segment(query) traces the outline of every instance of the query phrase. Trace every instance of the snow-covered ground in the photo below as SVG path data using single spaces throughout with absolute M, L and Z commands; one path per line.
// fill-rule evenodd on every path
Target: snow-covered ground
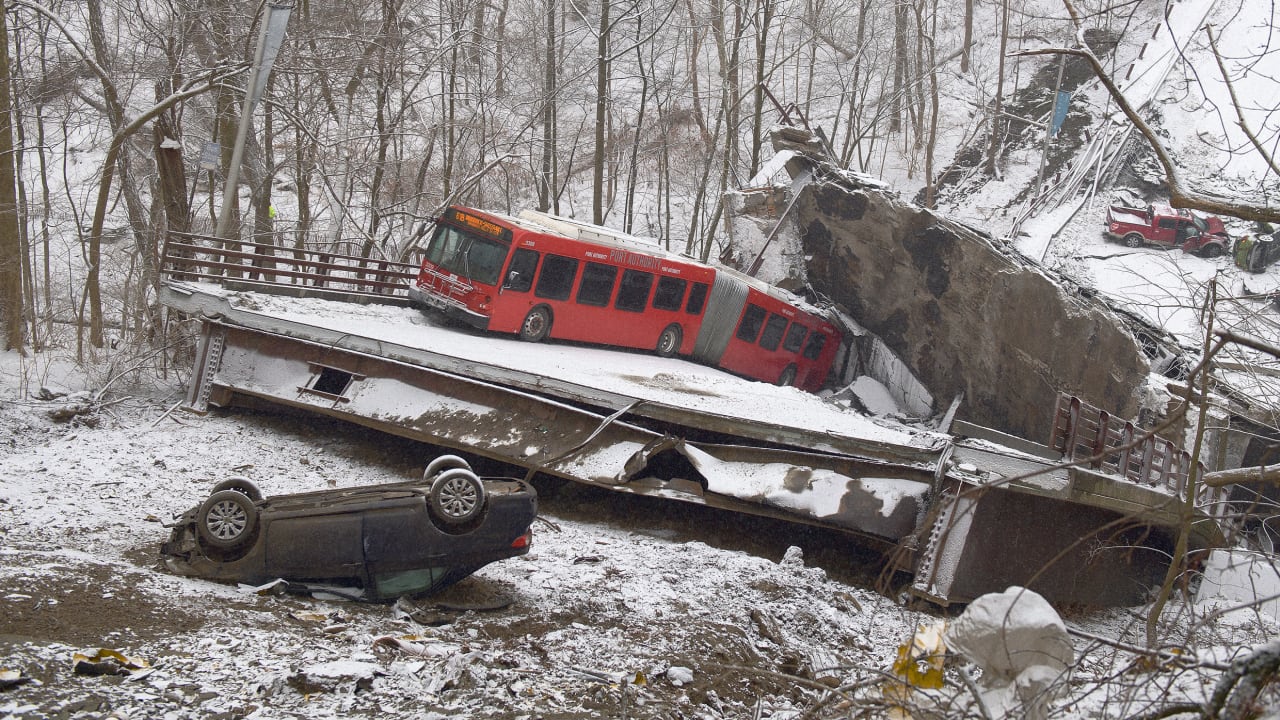
M 917 625 L 943 616 L 941 609 L 900 604 L 901 578 L 879 578 L 884 558 L 845 537 L 812 528 L 580 486 L 540 482 L 540 515 L 531 554 L 491 565 L 444 594 L 383 606 L 300 596 L 259 595 L 242 588 L 170 575 L 155 566 L 166 520 L 201 501 L 215 482 L 231 474 L 249 475 L 269 494 L 415 478 L 433 451 L 426 446 L 324 419 L 233 411 L 197 416 L 175 409 L 183 389 L 175 382 L 134 386 L 119 379 L 101 396 L 64 378 L 57 362 L 31 363 L 5 353 L 0 370 L 0 423 L 7 439 L 0 447 L 0 586 L 2 669 L 31 680 L 0 693 L 0 714 L 18 717 L 514 717 L 791 718 L 819 703 L 830 681 L 849 695 L 818 715 L 884 710 L 881 682 Z M 1141 643 L 1142 609 L 1067 613 L 1078 658 L 1053 717 L 1122 717 L 1183 693 L 1199 702 L 1215 671 L 1170 664 L 1134 682 L 1117 671 L 1139 660 L 1090 636 Z M 1239 613 L 1190 632 L 1189 657 L 1219 664 L 1275 632 L 1268 616 Z M 74 673 L 73 655 L 111 649 L 147 666 L 129 677 Z M 912 704 L 942 703 L 954 717 L 977 712 L 952 660 L 945 688 L 912 697 Z M 1166 617 L 1170 642 L 1184 642 L 1197 609 L 1183 605 Z
M 5 668 L 37 679 L 0 695 L 0 715 L 55 716 L 81 707 L 95 717 L 236 717 L 423 716 L 427 717 L 620 716 L 629 701 L 631 717 L 744 716 L 755 706 L 791 709 L 812 699 L 799 687 L 766 674 L 785 671 L 811 676 L 813 664 L 887 666 L 919 614 L 871 591 L 869 577 L 855 580 L 875 559 L 839 536 L 795 526 L 579 487 L 545 485 L 532 553 L 490 566 L 444 595 L 396 607 L 259 595 L 209 582 L 174 577 L 154 567 L 166 520 L 200 501 L 213 483 L 231 473 L 250 475 L 270 494 L 413 478 L 431 451 L 418 444 L 323 420 L 237 413 L 197 416 L 171 411 L 174 397 L 126 397 L 58 424 L 47 413 L 90 401 L 83 395 L 44 401 L 7 394 L 1 409 L 8 438 L 0 467 L 0 524 L 5 537 L 0 585 L 5 610 L 0 629 Z M 108 647 L 152 666 L 145 678 L 94 677 L 72 674 L 73 652 Z M 6 356 L 5 388 L 17 388 L 12 356 Z M 618 680 L 626 678 L 632 689 L 624 701 Z
M 541 516 L 530 555 L 488 566 L 444 595 L 393 606 L 255 593 L 217 583 L 175 577 L 155 568 L 166 520 L 201 501 L 213 484 L 231 474 L 249 475 L 270 494 L 415 478 L 433 451 L 423 445 L 324 420 L 233 411 L 194 416 L 179 410 L 184 369 L 162 381 L 90 366 L 73 371 L 46 355 L 26 359 L 0 354 L 0 693 L 0 717 L 171 718 L 413 717 L 436 718 L 792 718 L 814 709 L 827 692 L 816 679 L 830 678 L 847 693 L 810 716 L 885 716 L 881 684 L 917 625 L 945 615 L 941 609 L 902 604 L 899 577 L 878 583 L 884 558 L 842 536 L 796 525 L 584 487 L 539 482 Z M 1101 611 L 1065 610 L 1077 660 L 1050 717 L 1130 717 L 1182 699 L 1201 702 L 1223 664 L 1276 635 L 1274 618 L 1248 609 L 1209 621 L 1203 609 L 1177 600 L 1164 619 L 1162 638 L 1183 652 L 1160 663 L 1110 643 L 1143 644 L 1144 607 Z M 1129 250 L 1102 240 L 1103 198 L 1073 215 L 1047 213 L 1022 227 L 1043 261 L 1174 331 L 1188 347 L 1198 346 L 1199 306 L 1208 278 L 1219 277 L 1220 293 L 1236 297 L 1280 290 L 1280 266 L 1260 275 L 1240 274 L 1227 257 L 1211 260 L 1155 249 Z M 999 234 L 1005 211 L 1035 172 L 1037 158 L 1029 156 L 978 196 L 966 198 L 961 218 Z M 1192 94 L 1163 97 L 1166 124 L 1183 159 L 1217 166 L 1186 141 L 1234 128 L 1214 121 Z M 73 673 L 73 654 L 106 647 L 148 665 L 130 677 Z M 979 716 L 954 660 L 944 690 L 912 699 L 950 717 Z M 1226 310 L 1258 310 L 1260 338 L 1280 339 L 1275 310 L 1243 298 Z M 712 370 L 649 357 L 673 383 Z M 864 383 L 855 390 L 869 408 L 889 407 L 882 389 Z M 974 97 L 959 93 L 945 117 L 964 120 Z M 1235 179 L 1255 170 L 1236 155 L 1229 167 Z M 1136 40 L 1120 48 L 1127 61 L 1139 54 Z M 1218 3 L 1219 19 L 1241 3 Z M 941 141 L 949 149 L 962 132 L 950 132 Z M 875 168 L 894 175 L 891 158 Z

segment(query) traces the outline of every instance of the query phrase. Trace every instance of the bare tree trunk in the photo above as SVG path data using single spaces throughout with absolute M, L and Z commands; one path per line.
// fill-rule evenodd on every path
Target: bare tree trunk
M 36 143 L 39 161 L 41 189 L 41 228 L 40 232 L 41 252 L 41 272 L 43 291 L 44 319 L 44 328 L 46 336 L 51 332 L 53 321 L 52 280 L 51 274 L 50 219 L 52 203 L 52 194 L 49 182 L 49 170 L 45 134 L 44 106 L 42 98 L 38 98 L 35 107 Z M 43 75 L 47 70 L 46 56 L 49 21 L 42 16 L 38 25 L 40 41 L 40 63 Z
M 1200 404 L 1193 446 L 1184 490 L 1185 494 L 1180 505 L 1178 530 L 1166 576 L 1148 613 L 1146 624 L 1146 640 L 1148 649 L 1156 649 L 1158 641 L 1158 626 L 1161 615 L 1178 579 L 1186 569 L 1189 538 L 1194 520 L 1199 487 L 1201 456 L 1205 432 L 1208 401 L 1203 399 Z M 1201 351 L 1206 363 L 1199 378 L 1188 378 L 1189 390 L 1193 380 L 1200 382 L 1199 394 L 1202 399 L 1208 397 L 1210 374 L 1207 362 L 1211 354 L 1217 295 L 1217 281 L 1215 277 L 1209 282 L 1204 311 L 1205 335 Z
M 1002 105 L 1005 68 L 1005 62 L 1007 51 L 1009 15 L 1009 0 L 1003 0 L 997 85 L 991 119 L 989 124 L 990 136 L 985 166 L 985 172 L 991 176 L 997 176 L 997 162 L 1003 124 L 1001 117 L 1003 110 Z
M 188 200 L 186 177 L 176 111 L 160 114 L 153 126 L 153 146 L 157 167 L 157 187 L 160 193 L 167 230 L 186 233 L 190 231 L 190 208 Z M 156 100 L 160 101 L 169 94 L 165 86 L 158 82 L 155 87 Z
M 925 208 L 936 209 L 936 187 L 934 173 L 934 165 L 940 107 L 938 75 L 938 62 L 935 41 L 937 29 L 937 0 L 932 2 L 930 28 L 921 34 L 927 38 L 929 74 L 929 118 L 925 157 Z
M 442 193 L 445 198 L 451 197 L 453 187 L 452 178 L 457 150 L 456 143 L 456 104 L 457 82 L 460 69 L 459 64 L 459 50 L 456 44 L 450 50 L 450 63 L 448 68 L 443 70 L 447 75 L 445 79 L 446 92 L 443 123 L 445 127 L 445 140 L 443 151 Z
M 900 132 L 902 127 L 904 103 L 906 92 L 906 78 L 909 60 L 908 39 L 909 7 L 908 0 L 896 0 L 894 7 L 894 61 L 892 95 L 890 105 L 890 132 Z
M 704 146 L 709 147 L 711 142 L 711 134 L 708 128 L 702 102 L 702 95 L 699 81 L 698 62 L 701 46 L 702 33 L 700 29 L 703 25 L 696 13 L 692 0 L 686 0 L 686 6 L 688 11 L 691 30 L 690 36 L 689 67 L 692 109 L 695 122 L 698 126 Z M 714 12 L 711 20 L 713 27 L 718 20 L 719 12 Z
M 509 0 L 501 0 L 496 22 L 496 35 L 494 44 L 495 72 L 494 85 L 496 98 L 503 98 L 506 94 L 505 82 L 506 76 L 506 60 L 505 56 L 506 48 L 506 26 L 509 9 Z
M 20 255 L 18 259 L 20 264 L 24 315 L 24 321 L 32 347 L 40 348 L 39 326 L 37 320 L 37 308 L 31 237 L 31 205 L 26 192 L 26 184 L 20 180 L 25 176 L 25 149 L 28 145 L 25 134 L 24 112 L 19 92 L 12 92 L 9 96 L 11 107 L 8 115 L 12 120 L 12 127 L 17 134 L 14 154 L 19 230 Z M 15 52 L 10 77 L 23 77 L 22 59 L 23 55 L 22 35 L 15 34 L 13 40 Z M 6 32 L 1 37 L 8 37 Z
M 649 92 L 650 77 L 645 68 L 641 45 L 637 42 L 636 49 L 637 63 L 642 81 L 639 108 L 637 112 L 629 163 L 629 170 L 624 213 L 624 230 L 628 233 L 632 232 L 634 220 L 634 206 L 638 176 L 638 168 L 640 156 L 639 149 L 643 140 L 644 120 L 647 110 L 647 104 Z M 637 37 L 640 33 L 640 27 L 637 23 Z
M 734 27 L 727 32 L 724 25 L 727 10 L 722 0 L 717 0 L 717 4 L 712 13 L 710 23 L 716 44 L 717 56 L 720 65 L 722 82 L 721 89 L 721 103 L 725 124 L 729 129 L 725 136 L 724 151 L 729 162 L 736 160 L 739 153 L 739 99 L 742 95 L 740 83 L 739 61 L 741 42 L 741 32 L 744 21 L 741 6 L 734 2 Z M 706 144 L 708 153 L 713 153 L 713 145 Z M 719 136 L 719 128 L 715 133 Z
M 925 118 L 927 111 L 926 88 L 922 78 L 926 67 L 926 50 L 925 45 L 928 40 L 926 31 L 925 6 L 925 0 L 916 0 L 913 4 L 916 32 L 915 44 L 914 71 L 909 78 L 909 84 L 912 89 L 914 126 L 913 133 L 915 145 L 912 150 L 913 156 L 925 142 L 926 124 Z
M 154 240 L 149 234 L 145 210 L 133 179 L 127 146 L 123 141 L 114 159 L 120 179 L 119 186 L 137 249 L 149 281 L 156 277 L 156 250 Z M 112 133 L 118 134 L 126 123 L 124 108 L 110 77 L 112 55 L 106 43 L 100 0 L 87 0 L 89 34 L 96 62 L 106 75 L 100 79 L 103 85 L 104 103 Z M 104 346 L 100 280 L 101 239 L 100 231 L 90 234 L 89 264 L 86 288 L 89 298 L 90 324 L 90 342 L 95 348 Z M 103 184 L 109 183 L 110 179 L 104 168 Z
M 973 38 L 974 0 L 965 0 L 964 25 L 964 31 L 960 70 L 965 73 L 969 72 L 972 52 Z
M 755 81 L 753 92 L 753 108 L 751 158 L 748 175 L 754 176 L 759 167 L 763 139 L 762 124 L 767 63 L 768 35 L 774 13 L 773 0 L 757 0 L 757 19 Z M 728 126 L 730 135 L 737 136 L 736 125 L 731 122 Z M 737 97 L 735 93 L 734 103 Z
M 0 322 L 3 326 L 5 349 L 25 354 L 26 337 L 24 319 L 22 284 L 22 265 L 24 254 L 21 246 L 14 162 L 14 149 L 11 76 L 8 43 L 7 9 L 4 2 L 0 0 L 0 37 L 4 38 L 0 46 Z
M 294 176 L 294 191 L 297 207 L 294 228 L 293 247 L 299 250 L 306 246 L 313 218 L 311 203 L 310 187 L 315 167 L 315 159 L 317 154 L 316 139 L 307 130 L 303 123 L 303 110 L 301 104 L 301 82 L 299 76 L 293 76 L 291 92 L 293 100 L 292 114 L 295 119 L 293 168 Z
M 684 252 L 689 255 L 694 255 L 694 248 L 698 248 L 697 256 L 704 262 L 709 258 L 710 249 L 709 244 L 705 242 L 705 237 L 700 236 L 699 229 L 706 193 L 707 183 L 715 157 L 714 153 L 708 152 L 696 190 L 693 208 L 690 217 L 689 229 Z M 718 113 L 712 140 L 712 148 L 718 142 L 720 133 L 724 122 L 727 108 L 722 104 Z
M 541 169 L 541 178 L 539 184 L 539 210 L 557 212 L 559 207 L 553 208 L 554 198 L 559 196 L 555 193 L 556 179 L 554 163 L 555 158 L 557 101 L 557 68 L 556 31 L 557 5 L 556 0 L 545 0 L 545 39 L 543 105 L 542 121 L 543 131 Z
M 261 175 L 253 179 L 254 242 L 263 245 L 274 245 L 274 212 L 272 198 L 272 184 L 276 170 L 273 150 L 274 138 L 274 115 L 272 103 L 263 103 L 263 130 L 262 141 L 260 145 Z M 260 247 L 255 247 L 254 252 L 258 255 L 270 255 L 273 251 Z M 269 264 L 266 259 L 255 258 L 253 264 L 257 267 L 264 267 Z M 268 76 L 267 94 L 275 81 Z
M 593 223 L 598 225 L 603 224 L 605 215 L 603 202 L 605 178 L 604 173 L 606 146 L 606 119 L 609 91 L 609 66 L 610 0 L 600 0 L 600 16 L 597 43 L 595 123 L 593 165 L 592 210 Z
M 863 54 L 861 50 L 865 45 L 867 17 L 870 7 L 870 0 L 863 0 L 860 4 L 855 46 L 860 49 L 855 58 L 851 75 L 845 138 L 840 160 L 842 166 L 849 167 L 860 144 L 862 103 L 860 103 Z M 865 164 L 859 156 L 859 169 Z

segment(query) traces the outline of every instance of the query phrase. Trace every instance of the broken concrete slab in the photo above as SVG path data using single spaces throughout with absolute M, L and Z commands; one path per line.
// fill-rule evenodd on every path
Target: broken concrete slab
M 814 156 L 797 155 L 791 163 L 807 162 L 817 179 L 802 186 L 788 218 L 803 242 L 808 280 L 817 290 L 848 310 L 856 321 L 878 336 L 942 402 L 963 394 L 960 418 L 1031 439 L 1047 438 L 1051 426 L 1045 409 L 1053 406 L 1058 391 L 1071 393 L 1127 417 L 1138 415 L 1150 365 L 1139 343 L 1107 305 L 1082 293 L 986 235 L 903 201 L 879 187 L 865 185 Z

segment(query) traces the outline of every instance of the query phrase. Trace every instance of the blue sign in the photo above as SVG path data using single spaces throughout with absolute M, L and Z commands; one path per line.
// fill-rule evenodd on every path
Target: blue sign
M 220 162 L 220 144 L 216 142 L 207 142 L 202 148 L 199 164 L 200 169 L 204 170 L 213 171 L 218 169 Z
M 1050 134 L 1052 136 L 1056 135 L 1060 129 L 1067 115 L 1071 94 L 1068 92 L 1059 90 L 1057 93 L 1051 125 Z

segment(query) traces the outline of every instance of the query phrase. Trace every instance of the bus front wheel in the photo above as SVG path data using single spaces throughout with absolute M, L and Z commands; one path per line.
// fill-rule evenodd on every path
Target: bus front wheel
M 682 332 L 679 325 L 673 324 L 665 328 L 659 338 L 656 347 L 656 354 L 661 357 L 673 357 L 678 353 L 682 342 Z
M 539 306 L 530 311 L 522 323 L 519 334 L 520 339 L 531 342 L 539 342 L 543 340 L 549 335 L 552 322 L 549 310 L 544 306 Z

